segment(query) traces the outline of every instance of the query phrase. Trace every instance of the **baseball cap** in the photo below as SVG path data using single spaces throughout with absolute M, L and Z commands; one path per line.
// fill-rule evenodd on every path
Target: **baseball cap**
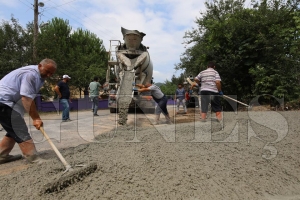
M 63 79 L 67 78 L 70 79 L 72 78 L 67 75 L 63 75 Z

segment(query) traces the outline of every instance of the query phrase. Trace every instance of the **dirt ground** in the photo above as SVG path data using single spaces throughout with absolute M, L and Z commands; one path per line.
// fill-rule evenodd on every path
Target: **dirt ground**
M 163 124 L 154 126 L 150 124 L 151 119 L 138 116 L 129 119 L 126 126 L 118 126 L 97 136 L 93 142 L 69 148 L 61 148 L 60 150 L 64 157 L 73 165 L 82 163 L 86 164 L 96 162 L 98 166 L 96 171 L 83 179 L 60 191 L 48 194 L 40 194 L 44 184 L 51 182 L 64 171 L 64 167 L 51 150 L 45 151 L 39 153 L 47 161 L 39 166 L 27 164 L 24 160 L 0 165 L 0 193 L 1 199 L 135 199 L 184 199 L 191 200 L 210 199 L 237 200 L 242 199 L 269 200 L 273 199 L 282 200 L 293 200 L 300 199 L 300 176 L 299 111 L 272 111 L 224 112 L 224 127 L 214 119 L 214 115 L 210 116 L 207 122 L 200 122 L 198 110 L 189 109 L 189 113 L 176 115 L 170 112 L 174 120 L 172 125 Z M 163 117 L 160 122 L 165 122 Z

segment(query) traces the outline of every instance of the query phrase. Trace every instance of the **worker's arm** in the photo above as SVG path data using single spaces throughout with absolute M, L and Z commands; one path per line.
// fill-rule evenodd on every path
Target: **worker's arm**
M 22 102 L 23 106 L 27 113 L 29 113 L 29 114 L 33 121 L 33 125 L 35 126 L 38 131 L 42 125 L 43 127 L 43 123 L 37 111 L 35 102 L 34 101 L 34 100 L 28 97 L 24 96 L 22 96 Z
M 54 89 L 54 90 L 58 95 L 60 99 L 62 96 L 62 95 L 59 89 L 59 86 L 56 85 Z
M 145 87 L 138 89 L 139 92 L 143 92 L 150 91 L 150 89 Z
M 219 92 L 222 90 L 221 85 L 221 81 L 216 81 L 216 85 Z
M 190 89 L 193 89 L 193 87 L 198 86 L 199 86 L 200 82 L 197 78 L 194 78 L 194 82 L 191 86 Z
M 134 85 L 140 88 L 144 88 L 146 87 L 142 84 L 136 84 Z

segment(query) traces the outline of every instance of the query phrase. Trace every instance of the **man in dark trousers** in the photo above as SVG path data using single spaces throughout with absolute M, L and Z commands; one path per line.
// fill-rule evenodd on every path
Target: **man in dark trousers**
M 37 65 L 26 66 L 17 69 L 4 76 L 0 81 L 0 122 L 2 126 L 7 133 L 0 142 L 0 164 L 16 160 L 22 158 L 22 155 L 9 155 L 15 144 L 17 142 L 24 156 L 30 163 L 40 163 L 44 161 L 37 155 L 37 151 L 33 141 L 28 131 L 28 128 L 23 117 L 26 111 L 32 119 L 34 127 L 38 130 L 43 126 L 43 122 L 38 114 L 34 100 L 44 83 L 45 79 L 53 75 L 56 71 L 57 65 L 52 59 L 44 59 Z
M 71 78 L 67 75 L 63 75 L 63 80 L 62 80 L 58 83 L 54 89 L 56 93 L 57 93 L 59 98 L 59 102 L 61 103 L 63 107 L 62 118 L 62 122 L 67 122 L 72 120 L 70 118 L 69 115 L 70 108 L 69 103 L 72 103 L 70 97 L 70 92 L 69 88 L 68 83 Z
M 222 109 L 220 101 L 220 95 L 223 95 L 223 92 L 221 90 L 221 79 L 219 74 L 215 69 L 215 63 L 213 62 L 209 62 L 207 66 L 207 69 L 200 72 L 194 79 L 197 84 L 201 84 L 200 90 L 201 100 L 201 121 L 206 121 L 206 118 L 210 101 L 211 101 L 212 110 L 216 113 L 216 117 L 221 123 L 222 119 Z M 194 86 L 193 84 L 192 87 Z
M 146 83 L 145 85 L 139 84 L 134 84 L 141 89 L 137 89 L 138 92 L 145 92 L 150 91 L 151 93 L 152 98 L 154 99 L 157 104 L 155 111 L 155 121 L 154 125 L 160 124 L 159 123 L 160 115 L 162 112 L 166 119 L 166 123 L 168 124 L 172 124 L 167 108 L 167 103 L 168 99 L 167 98 L 162 92 L 159 87 L 155 85 L 150 83 Z

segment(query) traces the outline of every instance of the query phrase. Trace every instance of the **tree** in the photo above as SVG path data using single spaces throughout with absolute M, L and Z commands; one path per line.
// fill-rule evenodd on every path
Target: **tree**
M 160 88 L 163 93 L 168 96 L 174 96 L 176 88 L 177 88 L 177 85 L 167 80 L 166 80 L 164 84 L 160 86 Z
M 222 78 L 224 92 L 228 94 L 237 94 L 240 99 L 249 99 L 256 95 L 265 94 L 265 93 L 279 97 L 284 97 L 288 100 L 299 98 L 299 84 L 291 84 L 294 83 L 299 83 L 299 50 L 299 1 L 293 1 L 272 0 L 272 1 L 263 0 L 259 2 L 253 2 L 252 8 L 243 8 L 244 1 L 222 0 L 206 1 L 207 10 L 201 17 L 196 19 L 197 29 L 193 29 L 185 33 L 185 38 L 190 47 L 184 52 L 180 63 L 176 65 L 176 69 L 183 69 L 188 73 L 198 74 L 200 70 L 205 69 L 208 61 L 213 60 L 218 64 L 217 68 Z
M 11 17 L 11 22 L 6 21 L 2 21 L 0 28 L 0 66 L 1 70 L 0 73 L 0 79 L 8 73 L 15 69 L 30 63 L 30 44 L 32 41 L 26 29 L 22 28 L 22 27 L 15 18 Z
M 69 71 L 73 70 L 70 64 L 71 59 L 73 59 L 69 56 L 70 48 L 71 48 L 70 41 L 71 34 L 72 28 L 69 24 L 68 20 L 65 20 L 57 18 L 53 18 L 48 24 L 48 25 L 40 27 L 40 32 L 37 43 L 38 60 L 41 60 L 45 58 L 50 58 L 56 61 L 58 65 L 57 74 L 62 75 Z
M 73 33 L 70 38 L 70 46 L 73 48 L 70 48 L 70 56 L 73 60 L 70 60 L 70 65 L 77 70 L 70 73 L 76 78 L 72 84 L 81 90 L 86 86 L 88 86 L 90 82 L 94 76 L 98 76 L 100 81 L 105 79 L 107 66 L 107 59 L 108 61 L 107 54 L 105 48 L 101 39 L 100 39 L 94 34 L 88 31 L 86 31 L 79 29 Z
M 94 76 L 98 76 L 100 80 L 104 80 L 107 66 L 107 56 L 105 48 L 101 39 L 100 39 L 94 34 L 88 31 L 80 29 L 77 30 L 72 33 L 72 29 L 67 20 L 63 20 L 55 17 L 47 26 L 41 27 L 41 31 L 38 42 L 38 57 L 41 59 L 46 57 L 53 58 L 57 62 L 58 66 L 57 74 L 58 76 L 54 81 L 62 77 L 63 74 L 67 74 L 72 77 L 71 85 L 79 89 L 80 93 L 90 82 Z

